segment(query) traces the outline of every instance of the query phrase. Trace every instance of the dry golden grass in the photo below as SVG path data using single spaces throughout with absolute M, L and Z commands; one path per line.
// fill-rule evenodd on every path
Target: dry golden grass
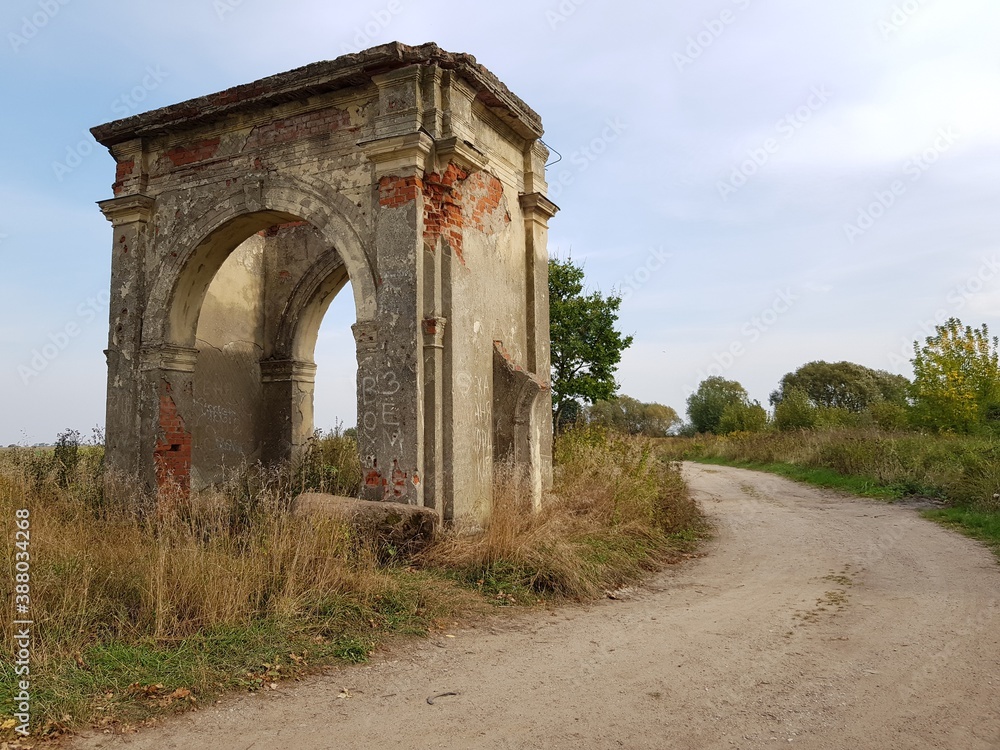
M 500 472 L 494 509 L 485 528 L 448 530 L 417 560 L 387 560 L 385 547 L 346 524 L 291 515 L 288 509 L 295 494 L 309 487 L 304 473 L 250 468 L 235 474 L 223 487 L 190 498 L 167 493 L 154 500 L 133 484 L 105 475 L 99 447 L 62 452 L 26 449 L 0 450 L 0 513 L 8 540 L 13 540 L 15 511 L 28 508 L 31 522 L 31 617 L 35 622 L 32 670 L 36 721 L 49 728 L 86 721 L 127 721 L 162 710 L 163 695 L 180 688 L 200 700 L 230 688 L 254 688 L 313 666 L 337 660 L 363 661 L 386 633 L 424 633 L 439 618 L 460 616 L 471 604 L 454 579 L 480 591 L 493 603 L 530 602 L 545 594 L 578 598 L 599 596 L 670 559 L 695 541 L 700 518 L 675 468 L 657 459 L 649 443 L 594 430 L 563 436 L 558 445 L 556 487 L 539 513 L 527 506 L 521 480 L 513 471 Z M 328 466 L 316 473 L 324 482 L 353 477 L 354 456 L 347 456 L 345 470 Z M 9 691 L 17 683 L 11 665 L 0 661 L 0 690 Z M 0 549 L 0 562 L 13 569 L 15 547 L 9 542 Z M 0 596 L 12 601 L 14 581 L 0 576 Z M 0 619 L 0 637 L 12 643 L 12 618 Z M 314 455 L 348 455 L 341 446 Z
M 452 570 L 500 601 L 523 601 L 540 592 L 581 599 L 592 597 L 628 582 L 689 548 L 702 527 L 701 514 L 688 494 L 677 467 L 658 459 L 650 442 L 593 428 L 566 433 L 557 442 L 555 484 L 539 512 L 532 512 L 521 478 L 509 468 L 502 472 L 495 489 L 493 510 L 483 529 L 474 531 L 458 528 L 444 535 L 421 557 L 424 564 Z
M 271 617 L 288 618 L 308 612 L 318 601 L 341 595 L 366 600 L 381 594 L 390 584 L 364 540 L 352 538 L 352 530 L 329 521 L 309 522 L 284 512 L 288 498 L 279 482 L 259 482 L 254 495 L 241 497 L 219 491 L 200 496 L 196 502 L 162 499 L 157 514 L 139 512 L 149 504 L 136 501 L 137 490 L 112 483 L 99 506 L 86 502 L 86 495 L 94 492 L 87 477 L 76 477 L 68 487 L 59 487 L 48 476 L 39 481 L 8 452 L 0 473 L 0 514 L 11 520 L 17 507 L 31 510 L 32 613 L 39 626 L 36 656 L 41 659 L 84 648 L 96 638 L 174 640 L 217 626 L 245 625 L 256 619 Z M 8 543 L 0 555 L 11 566 L 13 550 Z

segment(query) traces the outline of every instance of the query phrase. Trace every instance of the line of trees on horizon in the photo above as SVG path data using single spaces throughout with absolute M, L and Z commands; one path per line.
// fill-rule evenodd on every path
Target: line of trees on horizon
M 671 406 L 644 402 L 620 393 L 615 375 L 623 353 L 633 340 L 616 330 L 621 297 L 584 291 L 584 269 L 568 260 L 551 259 L 549 266 L 552 360 L 553 417 L 557 432 L 579 423 L 602 425 L 629 434 L 659 437 L 670 435 L 721 434 L 830 427 L 879 427 L 890 430 L 912 429 L 946 433 L 1000 432 L 1000 372 L 997 337 L 991 336 L 985 323 L 974 329 L 951 317 L 923 342 L 914 342 L 913 379 L 851 362 L 812 361 L 784 375 L 769 398 L 770 410 L 751 398 L 740 382 L 715 375 L 703 380 L 687 400 L 687 424 Z
M 707 378 L 687 400 L 688 423 L 680 430 L 680 434 L 758 432 L 773 428 L 780 430 L 875 426 L 890 430 L 910 429 L 942 433 L 1000 433 L 1000 372 L 997 337 L 991 337 L 986 323 L 976 328 L 964 325 L 955 317 L 936 327 L 936 331 L 922 343 L 914 342 L 913 379 L 849 362 L 812 361 L 783 376 L 778 388 L 769 395 L 770 411 L 751 399 L 739 382 L 718 377 Z

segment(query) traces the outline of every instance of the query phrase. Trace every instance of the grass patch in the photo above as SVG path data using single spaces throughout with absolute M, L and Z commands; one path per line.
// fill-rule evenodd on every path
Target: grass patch
M 833 472 L 828 474 L 812 475 L 815 479 L 865 496 L 890 498 L 916 495 L 946 500 L 952 503 L 984 510 L 995 510 L 1000 492 L 1000 443 L 991 436 L 965 436 L 891 432 L 860 428 L 738 433 L 727 436 L 701 436 L 689 439 L 674 438 L 660 441 L 659 446 L 667 458 L 675 460 L 711 461 L 716 460 L 737 465 L 784 465 Z M 851 478 L 847 484 L 841 484 L 839 477 Z M 811 474 L 805 471 L 801 476 L 808 482 Z
M 356 481 L 356 457 L 343 434 L 318 438 L 308 457 L 314 464 L 289 470 L 243 469 L 219 488 L 190 497 L 164 492 L 154 499 L 129 482 L 104 474 L 100 448 L 0 450 L 0 514 L 7 540 L 14 539 L 15 510 L 28 508 L 31 522 L 32 726 L 34 737 L 57 734 L 85 725 L 120 728 L 166 712 L 189 709 L 232 690 L 269 690 L 283 680 L 331 665 L 362 662 L 390 637 L 420 635 L 492 604 L 527 605 L 543 600 L 596 598 L 692 551 L 704 534 L 700 512 L 690 498 L 676 466 L 661 459 L 650 442 L 589 430 L 559 438 L 555 488 L 537 511 L 530 507 L 524 481 L 511 469 L 498 479 L 492 508 L 476 523 L 457 524 L 417 557 L 387 559 L 378 540 L 347 524 L 290 514 L 291 500 L 302 490 L 345 487 Z M 0 725 L 10 715 L 18 677 L 8 659 L 0 665 Z M 0 552 L 0 564 L 12 570 L 17 549 L 9 542 Z M 0 596 L 12 602 L 14 580 L 0 578 Z M 13 643 L 11 618 L 0 622 L 0 639 Z M 0 732 L 0 742 L 17 737 Z
M 932 497 L 947 502 L 951 507 L 925 512 L 924 516 L 987 544 L 1000 556 L 1000 444 L 995 436 L 936 435 L 880 431 L 875 429 L 819 429 L 786 432 L 742 433 L 724 437 L 706 436 L 660 440 L 658 446 L 667 459 L 733 466 L 766 471 L 815 485 L 878 499 L 894 500 L 914 496 Z
M 871 477 L 845 475 L 832 469 L 821 467 L 809 467 L 789 463 L 769 462 L 739 461 L 717 456 L 692 457 L 693 462 L 712 465 L 722 465 L 766 472 L 811 485 L 845 492 L 865 497 L 886 500 L 897 500 L 905 495 L 902 487 L 891 485 L 883 485 Z
M 1000 558 L 1000 513 L 956 507 L 937 510 L 926 511 L 922 514 L 929 519 L 984 543 Z

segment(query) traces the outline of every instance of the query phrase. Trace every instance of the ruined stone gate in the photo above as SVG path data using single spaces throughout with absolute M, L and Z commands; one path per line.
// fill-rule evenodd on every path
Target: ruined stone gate
M 536 502 L 551 474 L 551 428 L 547 223 L 557 209 L 546 197 L 541 119 L 471 56 L 393 43 L 94 128 L 92 132 L 118 162 L 113 198 L 98 204 L 114 228 L 108 361 L 107 460 L 113 468 L 141 475 L 151 487 L 169 482 L 198 490 L 245 460 L 271 462 L 293 459 L 313 432 L 314 352 L 321 321 L 332 300 L 350 281 L 356 310 L 358 437 L 364 475 L 364 498 L 433 507 L 443 520 L 483 512 L 489 505 L 496 462 L 510 459 L 527 471 Z

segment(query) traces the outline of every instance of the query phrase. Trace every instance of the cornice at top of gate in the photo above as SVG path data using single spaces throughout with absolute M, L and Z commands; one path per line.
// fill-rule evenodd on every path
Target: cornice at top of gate
M 234 113 L 263 108 L 309 96 L 365 85 L 375 76 L 413 65 L 434 65 L 442 69 L 455 71 L 473 87 L 478 100 L 501 115 L 508 124 L 515 125 L 527 138 L 540 138 L 543 132 L 540 116 L 503 84 L 497 77 L 468 54 L 448 52 L 431 43 L 415 47 L 394 42 L 353 54 L 341 56 L 331 61 L 319 62 L 220 92 L 94 127 L 91 132 L 99 143 L 109 147 L 135 139 L 188 130 Z

